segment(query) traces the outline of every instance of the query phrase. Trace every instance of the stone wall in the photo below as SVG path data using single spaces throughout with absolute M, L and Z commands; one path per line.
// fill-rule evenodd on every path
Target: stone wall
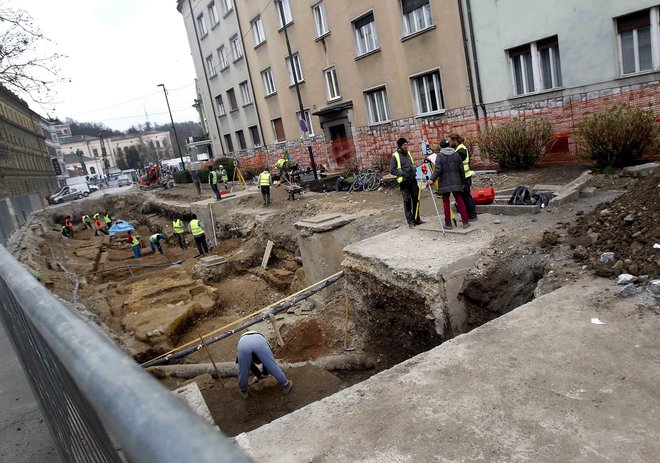
M 513 118 L 547 118 L 553 123 L 557 140 L 549 154 L 541 163 L 574 162 L 578 160 L 579 149 L 576 138 L 577 123 L 591 114 L 607 111 L 615 105 L 626 104 L 637 107 L 653 106 L 656 115 L 660 118 L 660 80 L 651 82 L 596 90 L 585 89 L 566 95 L 567 91 L 548 92 L 546 99 L 539 95 L 518 98 L 488 105 L 488 117 L 476 121 L 472 107 L 454 109 L 433 117 L 400 119 L 376 126 L 355 127 L 352 140 L 355 150 L 354 158 L 347 161 L 334 159 L 331 144 L 321 135 L 309 138 L 317 166 L 322 164 L 331 171 L 355 165 L 365 168 L 388 166 L 391 154 L 396 148 L 396 140 L 402 136 L 410 142 L 414 156 L 419 156 L 422 141 L 427 138 L 433 146 L 442 138 L 453 132 L 460 133 L 472 146 L 482 125 L 499 125 Z M 289 140 L 240 157 L 242 167 L 256 167 L 270 162 L 271 166 L 286 149 L 293 162 L 305 167 L 310 165 L 307 146 L 300 140 Z M 476 146 L 471 156 L 473 166 L 489 166 L 489 161 L 480 158 Z M 660 157 L 655 153 L 652 158 Z

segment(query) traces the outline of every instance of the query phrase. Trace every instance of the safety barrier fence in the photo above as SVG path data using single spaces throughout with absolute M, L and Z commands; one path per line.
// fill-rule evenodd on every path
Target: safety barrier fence
M 244 462 L 253 461 L 221 434 L 210 427 L 181 401 L 163 387 L 109 340 L 59 301 L 34 278 L 4 247 L 0 246 L 0 320 L 12 343 L 63 460 L 71 462 Z
M 0 244 L 6 244 L 7 240 L 13 233 L 26 223 L 31 214 L 44 208 L 41 198 L 38 194 L 27 194 L 8 198 L 0 199 Z

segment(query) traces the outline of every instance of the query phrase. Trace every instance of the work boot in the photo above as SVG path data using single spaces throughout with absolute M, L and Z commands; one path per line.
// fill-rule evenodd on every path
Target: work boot
M 283 385 L 283 393 L 286 395 L 288 395 L 292 388 L 293 384 L 293 383 L 290 379 L 284 387 Z
M 408 224 L 409 228 L 413 229 L 415 225 L 415 223 L 413 222 L 408 222 Z
M 248 400 L 248 392 L 246 389 L 245 391 L 241 391 L 242 396 L 243 400 Z
M 443 228 L 447 230 L 449 230 L 453 229 L 453 227 L 451 223 L 445 223 L 444 225 L 443 223 Z
M 421 225 L 427 222 L 425 221 L 424 221 L 420 218 L 418 219 L 413 223 L 416 225 Z
M 469 228 L 470 224 L 469 226 L 469 222 L 465 221 L 467 222 L 463 222 L 462 228 L 465 229 Z

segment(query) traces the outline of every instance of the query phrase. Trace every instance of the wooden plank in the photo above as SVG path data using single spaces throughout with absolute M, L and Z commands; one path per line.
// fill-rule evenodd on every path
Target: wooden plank
M 265 252 L 263 258 L 261 266 L 264 270 L 266 269 L 274 243 L 272 241 L 268 240 Z

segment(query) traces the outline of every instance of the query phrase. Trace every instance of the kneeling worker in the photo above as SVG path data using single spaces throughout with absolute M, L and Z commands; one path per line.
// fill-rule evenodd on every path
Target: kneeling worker
M 253 355 L 261 363 L 263 364 L 264 370 L 273 375 L 283 387 L 283 393 L 288 395 L 293 385 L 292 381 L 287 379 L 274 357 L 269 344 L 265 337 L 260 333 L 256 331 L 247 331 L 240 337 L 237 347 L 237 359 L 239 371 L 238 380 L 243 399 L 247 401 L 248 395 L 248 379 L 253 361 Z
M 151 247 L 152 255 L 158 250 L 161 255 L 164 255 L 162 247 L 160 243 L 161 240 L 165 240 L 169 243 L 169 238 L 163 233 L 154 233 L 149 239 Z

